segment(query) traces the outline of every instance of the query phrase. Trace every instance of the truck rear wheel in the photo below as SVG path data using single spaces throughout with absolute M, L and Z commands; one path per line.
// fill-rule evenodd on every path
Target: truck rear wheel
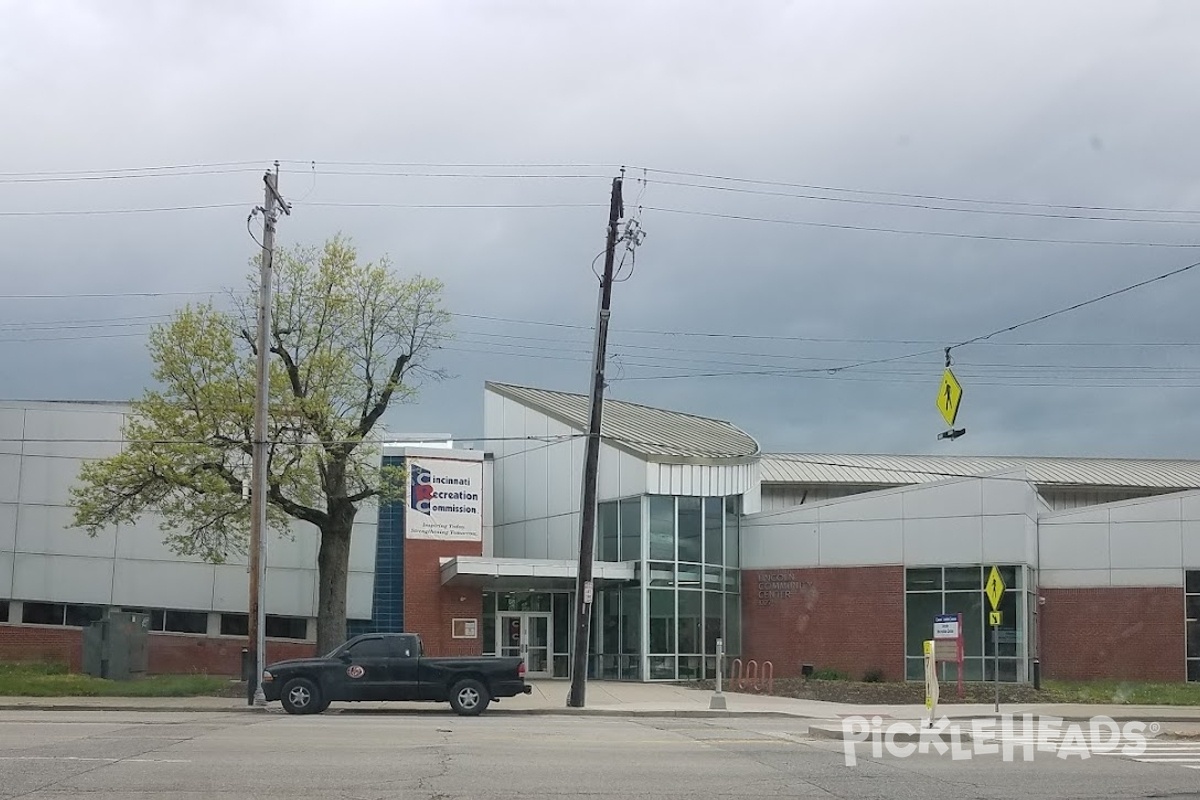
M 283 688 L 280 699 L 284 710 L 290 714 L 308 714 L 319 713 L 324 710 L 327 704 L 323 705 L 323 701 L 320 695 L 320 691 L 312 681 L 306 678 L 294 678 L 286 683 Z
M 453 686 L 450 693 L 450 704 L 455 713 L 462 716 L 476 716 L 483 712 L 490 702 L 490 696 L 485 686 L 476 679 L 464 679 Z

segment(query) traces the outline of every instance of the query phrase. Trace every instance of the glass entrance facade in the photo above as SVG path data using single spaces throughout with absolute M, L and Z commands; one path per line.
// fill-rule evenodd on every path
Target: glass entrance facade
M 646 495 L 599 503 L 597 516 L 596 561 L 634 563 L 636 580 L 626 583 L 597 582 L 591 628 L 589 677 L 608 680 L 687 680 L 714 677 L 718 639 L 723 639 L 725 652 L 732 657 L 740 654 L 741 619 L 739 558 L 741 498 Z M 520 635 L 532 624 L 529 613 L 549 614 L 549 674 L 553 677 L 569 677 L 574 627 L 573 592 L 484 592 L 483 651 L 489 655 L 512 654 L 511 627 L 521 624 Z

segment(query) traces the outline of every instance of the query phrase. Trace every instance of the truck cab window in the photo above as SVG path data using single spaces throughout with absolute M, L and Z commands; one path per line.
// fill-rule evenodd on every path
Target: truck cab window
M 388 642 L 384 639 L 368 639 L 356 643 L 347 649 L 346 653 L 353 658 L 378 658 L 387 657 L 391 655 Z

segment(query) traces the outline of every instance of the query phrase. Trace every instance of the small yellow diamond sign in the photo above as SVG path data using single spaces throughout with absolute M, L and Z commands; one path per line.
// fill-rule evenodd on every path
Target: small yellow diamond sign
M 951 370 L 947 368 L 944 373 L 938 394 L 937 403 L 940 412 L 948 425 L 953 426 L 957 417 L 962 395 L 962 388 Z
M 989 611 L 989 625 L 995 627 L 1000 627 L 1002 620 L 1002 611 Z
M 1000 602 L 1003 596 L 1006 586 L 997 567 L 993 566 L 985 585 L 985 591 L 994 612 L 998 610 Z

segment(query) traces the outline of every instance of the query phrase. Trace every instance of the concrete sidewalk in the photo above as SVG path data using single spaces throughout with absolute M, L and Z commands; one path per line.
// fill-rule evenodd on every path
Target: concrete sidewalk
M 674 685 L 596 681 L 587 683 L 586 708 L 575 709 L 565 706 L 570 683 L 560 680 L 533 680 L 533 693 L 493 703 L 486 714 L 541 714 L 725 718 L 745 716 L 772 716 L 806 721 L 813 724 L 836 723 L 849 716 L 878 717 L 886 721 L 918 721 L 928 716 L 923 705 L 859 705 L 725 692 L 727 711 L 709 709 L 713 693 Z M 141 698 L 73 697 L 56 698 L 0 697 L 0 711 L 28 710 L 197 712 L 284 713 L 277 702 L 264 709 L 248 707 L 244 698 L 197 697 L 185 698 Z M 1105 715 L 1119 722 L 1130 721 L 1190 723 L 1200 728 L 1200 707 L 1159 706 L 1046 704 L 1000 704 L 1001 714 L 1045 716 L 1077 721 Z M 447 703 L 397 703 L 367 702 L 334 704 L 327 713 L 357 714 L 450 713 Z M 997 717 L 992 704 L 939 704 L 937 716 L 954 720 L 989 719 Z

